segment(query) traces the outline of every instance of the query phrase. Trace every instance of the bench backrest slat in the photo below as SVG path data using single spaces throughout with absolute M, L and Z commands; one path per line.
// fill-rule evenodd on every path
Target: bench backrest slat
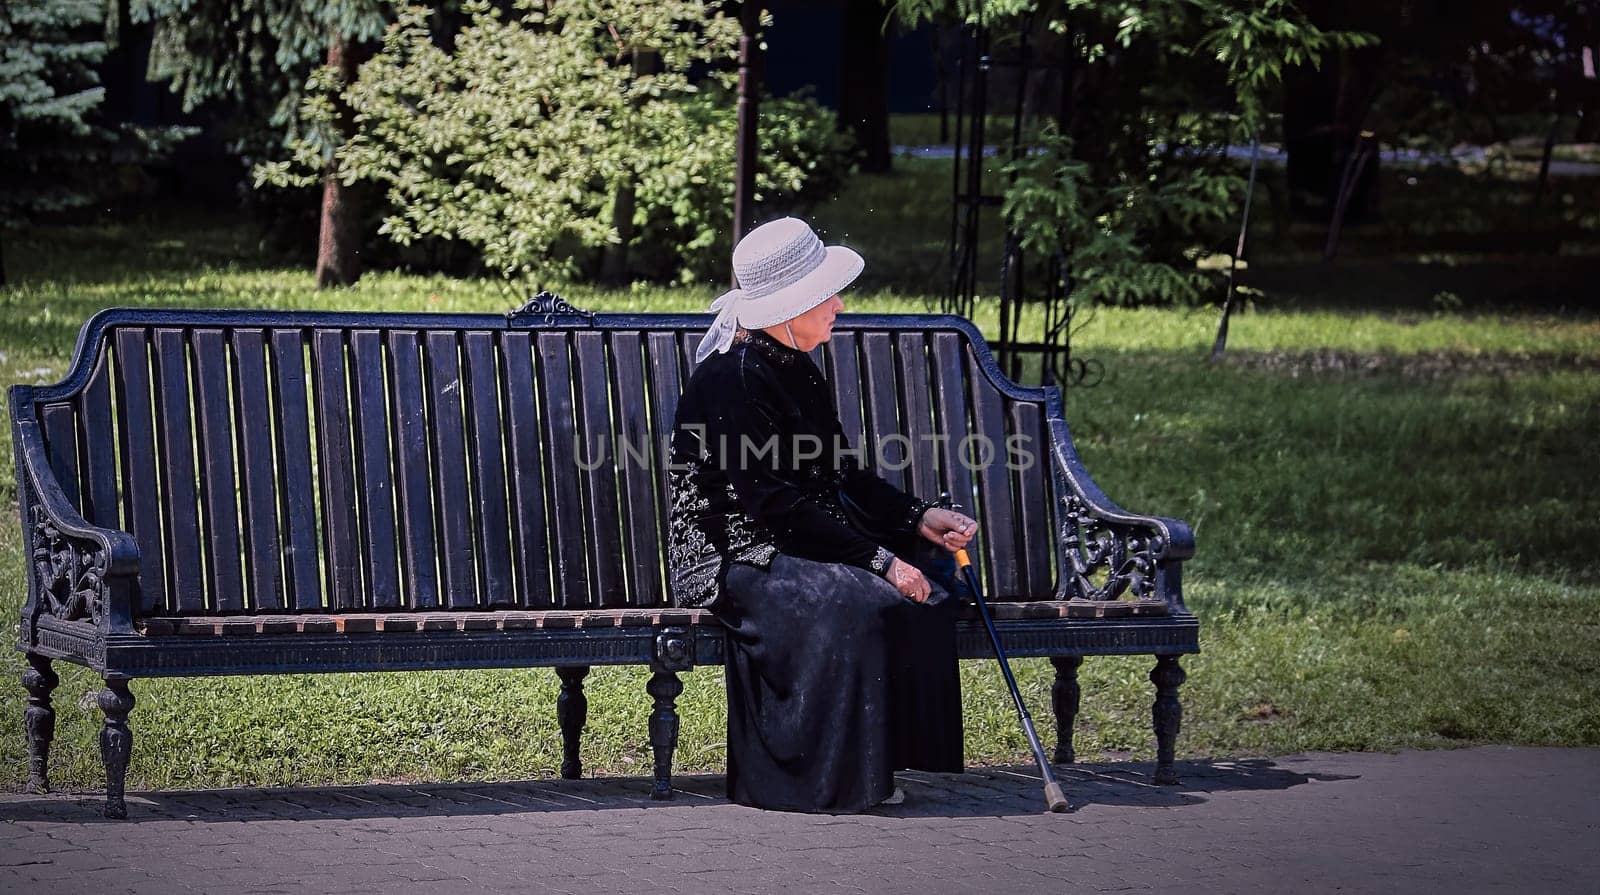
M 74 507 L 81 509 L 77 436 L 77 412 L 71 404 L 62 402 L 45 406 L 40 413 L 40 422 L 52 470 Z
M 552 525 L 555 545 L 552 570 L 555 605 L 561 608 L 580 608 L 591 604 L 591 573 L 587 564 L 587 539 L 582 492 L 582 477 L 579 471 L 576 448 L 577 429 L 574 379 L 567 334 L 540 332 L 535 339 L 539 358 L 538 375 L 543 402 L 540 431 L 547 439 L 548 474 L 546 484 L 551 500 L 549 517 Z
M 441 604 L 430 464 L 426 395 L 422 372 L 420 335 L 414 330 L 395 330 L 387 334 L 387 355 L 391 387 L 389 406 L 395 442 L 396 483 L 404 593 L 409 597 L 401 604 L 413 608 L 434 608 Z
M 1019 534 L 1018 555 L 1020 562 L 1021 592 L 1036 593 L 1048 591 L 1053 580 L 1049 540 L 1036 534 L 1051 530 L 1048 513 L 1049 502 L 1036 499 L 1041 495 L 1049 495 L 1051 484 L 1048 468 L 1043 461 L 1043 413 L 1039 403 L 1006 398 L 1008 438 L 1017 436 L 1027 453 L 1012 455 L 1016 458 L 1013 485 L 1015 495 L 1014 506 Z
M 522 606 L 546 608 L 552 605 L 553 586 L 549 562 L 552 542 L 548 519 L 549 496 L 545 487 L 543 441 L 539 425 L 537 379 L 535 372 L 532 335 L 525 332 L 508 332 L 500 337 L 505 368 L 507 436 L 512 514 L 512 546 L 518 598 Z
M 675 419 L 678 398 L 689 375 L 678 333 L 668 332 L 647 332 L 645 340 L 650 387 L 649 397 L 653 413 L 651 448 L 654 460 L 658 465 L 658 473 L 654 486 L 657 518 L 666 520 L 670 503 L 668 470 L 670 428 L 660 422 Z M 666 565 L 665 540 L 657 536 L 655 556 L 664 572 Z
M 471 516 L 471 498 L 468 485 L 463 393 L 464 389 L 456 333 L 440 330 L 427 333 L 425 343 L 427 379 L 426 386 L 431 415 L 430 428 L 432 435 L 431 465 L 435 514 L 441 528 L 438 551 L 446 607 L 462 609 L 475 607 L 477 591 Z
M 939 431 L 934 417 L 930 379 L 930 360 L 926 335 L 920 332 L 903 332 L 898 335 L 896 347 L 900 361 L 902 396 L 904 404 L 904 433 L 910 440 L 909 460 L 910 490 L 914 494 L 932 499 L 941 490 L 934 438 Z
M 116 451 L 117 437 L 114 425 L 112 382 L 113 360 L 109 349 L 101 352 L 96 360 L 85 388 L 77 397 L 77 409 L 82 430 L 83 502 L 80 508 L 86 519 L 103 520 L 102 525 L 126 531 L 121 519 Z
M 685 384 L 698 364 L 694 359 L 699 343 L 699 334 L 687 332 L 679 332 L 678 336 L 682 367 L 682 374 Z
M 197 329 L 191 334 L 201 486 L 207 580 L 212 603 L 220 612 L 239 611 L 246 608 L 238 496 L 239 490 L 234 453 L 235 425 L 232 409 L 228 347 L 225 332 L 216 328 Z
M 142 566 L 139 582 L 138 612 L 147 613 L 167 605 L 166 563 L 160 489 L 158 485 L 153 403 L 146 329 L 126 328 L 116 332 L 120 448 L 125 519 L 140 551 Z
M 625 604 L 649 606 L 661 605 L 667 597 L 658 547 L 657 533 L 660 529 L 658 494 L 654 486 L 658 472 L 655 465 L 655 446 L 646 381 L 642 339 L 639 333 L 619 332 L 611 335 L 612 378 L 615 385 L 613 401 L 618 427 L 609 468 L 617 469 L 628 585 L 623 594 Z
M 971 465 L 963 460 L 961 454 L 969 448 L 964 443 L 971 430 L 965 360 L 966 349 L 960 335 L 941 331 L 932 336 L 932 355 L 936 388 L 934 402 L 936 425 L 941 437 L 937 445 L 942 486 L 959 506 L 962 512 L 980 521 L 975 483 Z M 978 564 L 985 595 L 1001 593 L 994 588 L 991 562 L 981 559 Z M 987 541 L 988 534 L 985 530 L 978 539 L 981 546 Z
M 191 415 L 192 406 L 186 334 L 182 329 L 163 327 L 152 332 L 153 366 L 155 377 L 159 471 L 163 501 L 163 531 L 167 542 L 169 594 L 181 612 L 198 612 L 205 608 L 205 583 L 202 563 L 200 523 L 193 429 Z
M 322 539 L 328 601 L 333 608 L 350 609 L 363 607 L 364 595 L 359 531 L 357 521 L 357 485 L 352 418 L 347 368 L 345 332 L 334 329 L 314 330 L 311 340 L 311 365 L 315 412 L 317 479 L 320 486 Z
M 880 477 L 895 487 L 904 489 L 906 485 L 905 465 L 907 460 L 904 443 L 897 437 L 905 435 L 899 419 L 899 387 L 893 341 L 887 332 L 864 333 L 859 340 L 864 369 L 866 422 L 865 437 L 873 467 Z
M 242 512 L 246 576 L 249 584 L 246 605 L 261 612 L 285 608 L 282 542 L 278 524 L 277 463 L 274 445 L 274 412 L 268 380 L 265 329 L 243 328 L 232 331 L 234 404 Z
M 269 333 L 275 421 L 280 430 L 276 440 L 287 581 L 290 585 L 288 603 L 299 611 L 314 611 L 323 606 L 318 550 L 317 496 L 312 467 L 312 436 L 308 403 L 305 334 L 297 329 L 276 329 Z
M 574 448 L 582 468 L 583 488 L 582 506 L 591 573 L 591 593 L 586 605 L 611 607 L 624 605 L 626 591 L 616 469 L 613 452 L 615 445 L 604 332 L 574 332 L 571 343 L 576 365 L 577 426 Z
M 990 592 L 1017 594 L 1021 581 L 1017 547 L 1018 542 L 1011 476 L 1006 464 L 1005 424 L 1002 395 L 983 379 L 976 357 L 969 350 L 967 354 L 968 378 L 975 432 L 984 436 L 981 441 L 975 439 L 972 448 L 965 452 L 968 462 L 975 467 L 985 551 L 992 582 Z
M 842 431 L 851 446 L 859 451 L 870 450 L 870 445 L 864 444 L 865 422 L 862 408 L 860 383 L 861 375 L 856 348 L 857 334 L 849 332 L 835 332 L 827 343 L 826 366 L 822 368 L 834 385 L 836 406 Z M 873 461 L 869 452 L 860 465 L 870 467 Z
M 664 573 L 670 426 L 703 331 L 685 325 L 500 327 L 492 320 L 447 326 L 416 319 L 188 319 L 180 315 L 119 322 L 91 355 L 79 391 L 41 400 L 36 410 L 57 479 L 92 522 L 131 530 L 142 554 L 137 614 L 662 606 L 670 601 Z M 844 434 L 867 468 L 926 499 L 944 489 L 983 525 L 977 558 L 988 589 L 997 599 L 1042 598 L 1051 592 L 1055 571 L 1048 539 L 1027 535 L 1053 526 L 1042 404 L 990 381 L 966 333 L 958 329 L 841 329 L 810 354 L 831 381 Z M 1008 469 L 1006 437 L 1019 434 L 1033 450 L 1033 468 Z M 984 452 L 996 461 L 975 473 L 972 461 Z
M 358 472 L 357 509 L 361 522 L 360 542 L 367 601 L 375 609 L 397 608 L 403 603 L 398 544 L 398 523 L 393 447 L 383 338 L 376 329 L 356 329 L 349 334 L 349 352 L 353 371 L 352 378 L 356 468 Z
M 462 336 L 462 353 L 467 383 L 465 393 L 469 403 L 468 422 L 468 454 L 473 485 L 472 509 L 476 520 L 480 550 L 480 603 L 487 607 L 513 606 L 516 602 L 513 573 L 504 445 L 505 431 L 501 414 L 501 386 L 495 333 L 473 330 Z

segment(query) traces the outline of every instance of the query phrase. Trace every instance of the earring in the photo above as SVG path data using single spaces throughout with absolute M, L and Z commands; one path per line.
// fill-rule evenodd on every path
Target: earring
M 798 350 L 797 340 L 794 337 L 788 321 L 785 321 L 785 329 L 789 336 L 791 343 L 791 347 Z

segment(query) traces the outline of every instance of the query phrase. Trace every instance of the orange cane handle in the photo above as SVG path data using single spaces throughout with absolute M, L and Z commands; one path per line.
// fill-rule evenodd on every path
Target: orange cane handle
M 965 549 L 958 549 L 955 553 L 955 557 L 958 567 L 966 567 L 970 565 L 970 560 Z

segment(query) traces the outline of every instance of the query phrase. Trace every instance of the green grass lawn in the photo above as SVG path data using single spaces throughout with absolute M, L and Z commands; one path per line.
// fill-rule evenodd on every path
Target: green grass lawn
M 1570 308 L 1430 310 L 1425 298 L 1399 311 L 1369 310 L 1382 303 L 1298 300 L 1293 294 L 1238 317 L 1232 332 L 1236 361 L 1214 367 L 1201 361 L 1215 324 L 1212 311 L 1098 309 L 1078 336 L 1075 349 L 1106 364 L 1106 382 L 1068 394 L 1068 418 L 1087 464 L 1109 494 L 1131 509 L 1181 517 L 1195 524 L 1199 553 L 1186 569 L 1188 603 L 1202 618 L 1203 655 L 1188 659 L 1182 758 L 1275 754 L 1305 749 L 1385 749 L 1477 742 L 1600 745 L 1600 565 L 1592 555 L 1599 540 L 1600 320 Z M 552 777 L 560 760 L 553 670 L 528 670 L 135 681 L 133 787 L 142 788 Z M 515 299 L 490 282 L 375 273 L 347 292 L 316 293 L 309 274 L 270 259 L 242 228 L 217 218 L 165 218 L 120 225 L 32 230 L 6 245 L 14 286 L 0 291 L 0 382 L 51 382 L 63 371 L 78 327 L 95 310 L 110 305 L 503 311 Z M 938 199 L 905 200 L 904 181 L 867 179 L 817 220 L 860 248 L 880 273 L 846 296 L 848 310 L 919 311 L 934 305 L 925 290 L 894 281 L 893 270 L 936 271 L 943 262 Z M 1151 759 L 1149 658 L 1088 660 L 1078 754 Z M 647 771 L 645 670 L 601 668 L 592 673 L 585 759 L 592 774 L 627 774 Z M 967 757 L 972 764 L 1023 761 L 1027 753 L 993 663 L 964 663 Z M 60 786 L 100 786 L 92 675 L 63 666 L 53 767 Z M 717 771 L 724 761 L 721 674 L 712 667 L 686 675 L 679 769 Z M 576 303 L 597 310 L 704 310 L 717 286 L 698 289 L 560 290 Z M 17 788 L 25 778 L 19 653 L 7 652 L 0 666 L 13 683 L 0 688 L 0 787 Z M 0 615 L 14 619 L 25 592 L 18 527 L 0 526 Z M 1033 660 L 1017 663 L 1021 684 L 1037 716 L 1048 717 L 1050 667 Z M 10 454 L 0 469 L 0 503 L 16 519 Z M 1342 268 L 1307 268 L 1306 280 L 1346 275 Z

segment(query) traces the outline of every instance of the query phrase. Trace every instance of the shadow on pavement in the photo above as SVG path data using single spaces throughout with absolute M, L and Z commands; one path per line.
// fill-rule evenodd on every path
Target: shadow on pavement
M 1290 770 L 1269 759 L 1176 763 L 1181 783 L 1170 787 L 1153 783 L 1154 764 L 1134 762 L 1054 765 L 1057 778 L 1067 793 L 1072 813 L 1094 805 L 1172 808 L 1204 802 L 1206 793 L 1245 790 L 1283 790 L 1310 782 L 1349 780 L 1353 776 Z M 1034 765 L 976 768 L 963 775 L 941 775 L 903 772 L 897 776 L 908 796 L 904 805 L 880 808 L 873 813 L 894 817 L 950 817 L 1036 814 L 1044 810 L 1042 782 Z
M 727 806 L 722 775 L 685 775 L 674 778 L 678 788 L 672 801 L 651 801 L 649 780 L 640 777 L 494 783 L 372 784 L 363 786 L 167 791 L 128 794 L 129 820 L 107 822 L 100 816 L 101 798 L 96 794 L 7 795 L 0 798 L 0 821 L 41 821 L 83 823 L 305 821 L 432 816 L 467 816 L 521 813 Z M 1152 764 L 1128 762 L 1056 766 L 1074 811 L 1097 805 L 1176 808 L 1205 801 L 1206 793 L 1242 790 L 1283 790 L 1312 781 L 1338 781 L 1353 777 L 1288 769 L 1269 759 L 1178 763 L 1181 784 L 1161 787 L 1151 782 Z M 908 796 L 902 805 L 878 807 L 869 813 L 881 818 L 985 817 L 1038 814 L 1045 810 L 1036 767 L 1029 766 L 971 768 L 965 775 L 901 772 L 896 779 Z

